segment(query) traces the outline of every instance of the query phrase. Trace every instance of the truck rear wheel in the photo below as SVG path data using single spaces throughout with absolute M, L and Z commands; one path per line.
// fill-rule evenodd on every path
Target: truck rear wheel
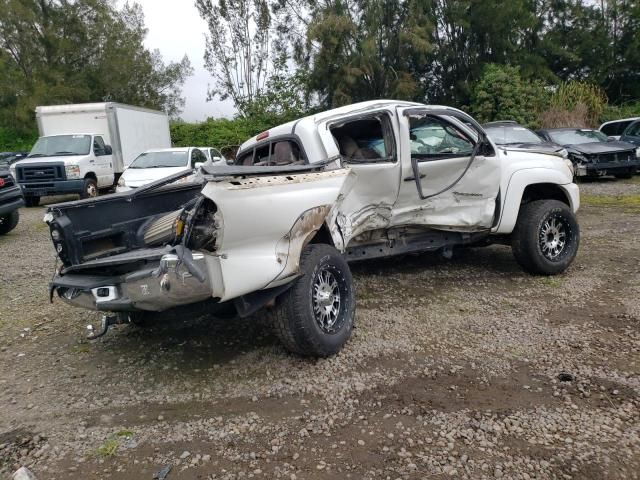
M 575 258 L 579 247 L 580 235 L 579 227 L 573 211 L 565 204 L 556 200 L 539 200 L 522 205 L 520 209 L 516 226 L 512 234 L 512 251 L 517 261 L 523 269 L 533 274 L 554 275 L 565 271 Z
M 38 196 L 25 196 L 25 199 L 24 197 L 26 207 L 35 207 L 39 205 L 40 201 L 40 197 Z
M 301 277 L 297 279 L 292 287 L 279 298 L 273 315 L 276 334 L 288 350 L 299 355 L 319 357 L 326 357 L 337 353 L 351 336 L 355 315 L 355 304 L 352 277 L 348 264 L 337 250 L 329 245 L 319 244 L 311 244 L 303 250 L 300 260 Z
M 19 213 L 17 209 L 15 211 L 0 217 L 0 235 L 4 235 L 14 229 L 17 225 L 19 221 Z
M 96 180 L 89 178 L 85 178 L 82 192 L 80 195 L 82 199 L 96 197 L 98 194 L 98 189 Z

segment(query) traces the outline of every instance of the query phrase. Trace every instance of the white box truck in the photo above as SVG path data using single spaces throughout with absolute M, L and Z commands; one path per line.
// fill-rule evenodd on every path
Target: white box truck
M 37 206 L 41 197 L 49 195 L 78 194 L 83 198 L 96 196 L 99 190 L 114 187 L 123 171 L 140 153 L 153 148 L 170 148 L 171 144 L 168 116 L 163 112 L 111 102 L 101 103 L 48 106 L 36 107 L 36 117 L 40 136 L 27 158 L 12 165 L 12 169 L 17 182 L 21 185 L 27 206 Z

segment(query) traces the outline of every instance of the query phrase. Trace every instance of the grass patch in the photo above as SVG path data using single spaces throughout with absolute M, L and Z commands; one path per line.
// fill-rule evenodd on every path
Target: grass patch
M 561 279 L 557 277 L 548 276 L 546 277 L 540 277 L 539 279 L 539 283 L 553 288 L 557 288 L 562 286 L 562 281 Z
M 632 179 L 627 179 L 623 180 L 623 183 L 632 184 L 640 184 L 640 175 L 636 175 L 631 178 Z
M 44 222 L 45 221 L 39 221 L 41 222 L 37 222 L 34 227 L 36 231 L 46 231 L 48 232 L 50 230 L 49 225 Z
M 613 207 L 620 208 L 627 211 L 640 211 L 640 195 L 619 195 L 615 196 L 611 195 L 581 195 L 581 204 L 586 206 L 603 207 Z
M 79 344 L 71 347 L 71 353 L 76 354 L 81 354 L 88 353 L 90 352 L 90 348 L 89 344 Z
M 114 455 L 117 451 L 119 447 L 120 443 L 118 437 L 109 437 L 101 446 L 96 449 L 96 454 L 101 457 L 110 457 Z
M 117 432 L 106 439 L 103 444 L 96 449 L 95 455 L 102 457 L 110 457 L 115 455 L 120 447 L 120 443 L 122 439 L 129 439 L 134 436 L 134 432 L 125 429 Z
M 510 351 L 511 356 L 515 358 L 520 359 L 524 356 L 525 356 L 525 352 L 523 349 L 517 348 L 512 348 Z

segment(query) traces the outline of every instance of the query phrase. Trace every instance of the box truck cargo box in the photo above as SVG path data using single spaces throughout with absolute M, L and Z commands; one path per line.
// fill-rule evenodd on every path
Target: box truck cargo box
M 169 120 L 165 113 L 148 109 L 111 102 L 100 103 L 46 106 L 36 107 L 36 117 L 40 136 L 27 159 L 18 162 L 12 166 L 16 179 L 21 186 L 28 206 L 37 205 L 41 196 L 73 193 L 79 193 L 83 198 L 97 195 L 98 190 L 112 187 L 126 167 L 141 153 L 150 149 L 171 147 Z

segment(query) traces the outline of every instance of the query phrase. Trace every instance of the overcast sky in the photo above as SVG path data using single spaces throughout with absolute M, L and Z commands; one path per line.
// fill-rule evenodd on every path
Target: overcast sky
M 183 89 L 183 95 L 186 99 L 185 107 L 181 117 L 187 121 L 202 121 L 209 117 L 228 117 L 233 115 L 234 111 L 232 102 L 221 102 L 217 100 L 207 102 L 207 86 L 212 80 L 209 74 L 204 67 L 205 33 L 207 29 L 206 22 L 200 17 L 193 0 L 134 0 L 142 6 L 145 16 L 145 24 L 148 29 L 148 33 L 145 43 L 148 49 L 158 49 L 161 53 L 165 62 L 178 61 L 187 53 L 194 70 L 194 75 L 188 78 Z

